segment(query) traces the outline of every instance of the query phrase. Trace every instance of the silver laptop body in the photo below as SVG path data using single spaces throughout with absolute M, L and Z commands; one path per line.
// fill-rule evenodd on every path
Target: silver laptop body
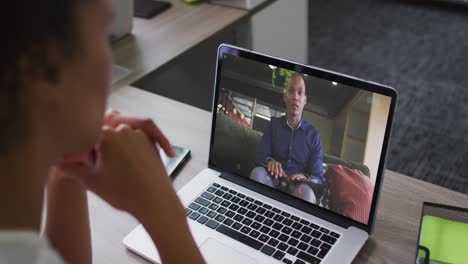
M 397 97 L 396 91 L 388 87 L 329 71 L 265 55 L 224 44 L 218 50 L 213 105 L 213 119 L 208 169 L 204 169 L 177 193 L 186 208 L 188 221 L 193 236 L 207 263 L 298 263 L 351 263 L 365 243 L 373 229 L 382 180 L 385 160 Z M 319 130 L 323 155 L 323 182 L 312 188 L 316 194 L 316 205 L 287 192 L 288 183 L 277 183 L 271 187 L 250 179 L 248 172 L 253 168 L 262 164 L 243 155 L 227 139 L 236 141 L 238 130 L 261 141 L 269 120 L 281 120 L 285 106 L 281 101 L 284 86 L 293 73 L 301 75 L 306 85 L 308 100 L 302 117 Z M 153 262 L 160 263 L 158 252 L 143 227 L 139 225 L 124 238 L 123 242 L 128 249 Z M 356 176 L 367 188 L 368 201 L 363 200 L 353 207 L 349 206 L 351 197 L 363 197 L 365 192 L 355 195 L 343 196 L 347 189 L 335 184 L 346 177 L 352 179 Z M 339 126 L 338 119 L 342 119 L 345 112 L 347 127 L 340 137 L 336 136 Z M 238 144 L 250 149 L 247 153 L 256 154 L 258 147 L 238 140 Z M 324 128 L 324 123 L 333 124 L 332 132 Z M 333 147 L 338 137 L 340 148 Z M 280 79 L 270 80 L 270 75 Z M 279 190 L 281 184 L 287 187 Z

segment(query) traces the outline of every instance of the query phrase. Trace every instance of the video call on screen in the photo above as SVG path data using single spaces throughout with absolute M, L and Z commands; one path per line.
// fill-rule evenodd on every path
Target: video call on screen
M 368 220 L 390 107 L 391 98 L 387 96 L 281 68 L 275 65 L 270 65 L 231 55 L 224 55 L 221 69 L 218 95 L 215 107 L 216 123 L 212 156 L 212 161 L 217 167 L 261 183 L 365 224 Z

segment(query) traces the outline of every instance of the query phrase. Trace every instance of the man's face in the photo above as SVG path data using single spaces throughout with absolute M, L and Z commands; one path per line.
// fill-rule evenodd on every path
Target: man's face
M 287 87 L 286 93 L 284 95 L 284 101 L 286 106 L 287 114 L 290 116 L 296 116 L 301 115 L 304 107 L 307 102 L 307 98 L 305 92 L 305 83 L 301 76 L 293 76 L 290 81 Z

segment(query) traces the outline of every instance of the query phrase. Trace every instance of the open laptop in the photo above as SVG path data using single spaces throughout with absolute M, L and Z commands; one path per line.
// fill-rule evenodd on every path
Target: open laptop
M 207 263 L 296 263 L 351 263 L 368 238 L 374 226 L 390 133 L 397 97 L 396 91 L 389 87 L 329 71 L 265 55 L 224 44 L 218 48 L 211 138 L 208 167 L 195 176 L 178 194 L 186 209 L 191 232 Z M 126 247 L 153 262 L 160 262 L 159 254 L 141 224 L 123 239 Z M 289 123 L 287 116 L 293 116 L 299 104 L 293 101 L 292 108 L 286 99 L 290 92 L 296 100 L 301 88 L 307 97 L 304 105 L 300 124 L 293 128 Z M 273 160 L 280 162 L 287 177 L 294 173 L 308 175 L 295 181 L 272 176 L 265 164 Z

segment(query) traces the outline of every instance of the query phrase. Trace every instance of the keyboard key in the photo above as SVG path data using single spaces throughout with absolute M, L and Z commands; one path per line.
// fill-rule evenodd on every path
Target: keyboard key
M 201 206 L 200 205 L 195 203 L 191 203 L 188 207 L 194 210 L 198 210 Z
M 273 247 L 276 247 L 279 243 L 279 241 L 273 238 L 271 238 L 268 242 L 267 244 Z
M 282 223 L 287 226 L 291 226 L 293 222 L 291 219 L 284 219 L 284 221 Z
M 225 191 L 228 191 L 229 189 L 227 187 L 221 186 L 221 189 Z
M 254 238 L 257 238 L 260 234 L 258 231 L 254 230 L 252 230 L 249 235 Z
M 340 235 L 334 232 L 331 232 L 330 235 L 331 236 L 335 238 L 339 238 L 340 236 Z
M 322 233 L 328 234 L 330 231 L 327 229 L 322 227 L 321 229 L 320 227 L 320 231 L 324 232 Z
M 245 215 L 250 218 L 254 218 L 256 215 L 257 214 L 251 211 L 250 211 Z
M 309 221 L 302 219 L 301 218 L 300 223 L 304 225 L 308 225 L 311 223 Z
M 294 230 L 291 235 L 293 237 L 299 239 L 300 238 L 302 234 L 298 231 Z
M 245 218 L 242 222 L 243 224 L 248 226 L 252 224 L 253 222 L 251 219 L 247 218 Z
M 312 237 L 308 235 L 305 234 L 304 233 L 300 239 L 302 241 L 306 243 L 309 243 L 311 241 Z
M 320 246 L 322 242 L 317 239 L 313 239 L 311 243 L 311 245 L 313 245 L 315 247 L 319 247 Z
M 197 211 L 201 214 L 206 214 L 209 210 L 207 208 L 203 207 L 202 207 Z
M 303 226 L 303 225 L 297 222 L 294 222 L 291 227 L 294 229 L 300 231 Z
M 216 229 L 214 228 L 218 227 L 219 223 L 215 221 L 212 219 L 210 219 L 206 224 L 206 226 L 211 227 L 209 228 Z
M 232 204 L 228 201 L 225 200 L 220 204 L 225 207 L 228 207 Z
M 259 238 L 259 240 L 263 242 L 267 242 L 269 239 L 269 237 L 267 235 L 263 234 L 261 234 Z
M 230 211 L 227 211 L 225 215 L 228 217 L 232 218 L 235 214 L 233 211 L 229 210 Z
M 239 222 L 243 220 L 244 218 L 242 215 L 236 214 L 234 218 L 233 219 Z
M 322 233 L 316 230 L 315 229 L 312 233 L 312 236 L 316 238 L 319 238 L 320 237 Z
M 247 208 L 253 211 L 257 209 L 258 207 L 258 206 L 252 203 L 248 205 Z
M 247 209 L 243 208 L 239 208 L 237 212 L 240 214 L 244 215 L 249 211 Z
M 214 197 L 214 195 L 208 192 L 204 192 L 201 196 L 207 199 L 208 200 L 212 200 Z
M 219 214 L 223 214 L 227 212 L 227 209 L 222 207 L 219 207 L 217 210 L 217 211 Z
M 304 251 L 307 250 L 308 246 L 309 248 L 308 244 L 304 243 L 305 242 L 300 242 L 298 246 L 297 247 L 302 250 Z
M 263 245 L 264 244 L 250 237 L 230 228 L 223 225 L 220 225 L 216 230 L 219 232 L 247 245 L 257 250 L 259 250 Z
M 280 214 L 286 217 L 290 217 L 291 215 L 290 214 L 286 212 L 283 212 Z
M 263 203 L 257 200 L 256 200 L 253 202 L 257 205 L 262 206 L 263 204 Z
M 281 231 L 284 233 L 289 235 L 292 231 L 292 229 L 288 227 L 284 227 Z
M 234 195 L 238 193 L 237 192 L 233 190 L 229 190 L 229 193 Z
M 314 264 L 318 264 L 322 261 L 321 260 L 302 251 L 296 256 L 299 258 L 309 263 Z
M 223 199 L 219 197 L 215 197 L 213 200 L 214 203 L 220 204 L 223 200 Z
M 273 255 L 273 258 L 280 260 L 285 256 L 285 253 L 281 251 L 277 250 Z
M 199 219 L 197 218 L 200 217 L 200 214 L 196 212 L 192 212 L 194 213 L 190 214 L 189 218 L 195 220 Z
M 202 216 L 198 218 L 197 222 L 202 223 L 200 224 L 205 224 L 207 220 L 208 222 L 209 218 L 205 216 Z
M 313 230 L 309 227 L 305 226 L 303 228 L 302 226 L 301 232 L 302 232 L 306 234 L 311 234 L 309 233 Z
M 248 226 L 243 226 L 240 230 L 242 233 L 247 234 L 251 231 L 251 228 L 247 227 Z
M 274 220 L 280 222 L 284 220 L 284 217 L 280 215 L 276 215 L 273 219 Z
M 300 259 L 295 259 L 297 260 L 293 263 L 296 264 L 307 264 L 305 262 Z
M 216 190 L 216 188 L 212 186 L 211 186 L 206 190 L 210 193 L 214 193 Z
M 292 264 L 293 263 L 292 260 L 285 258 L 283 259 L 283 263 L 288 264 Z
M 319 249 L 315 247 L 311 246 L 307 251 L 308 253 L 314 256 L 318 253 Z
M 209 211 L 207 214 L 208 217 L 213 218 L 217 215 L 214 211 Z
M 242 227 L 242 224 L 238 223 L 234 223 L 232 226 L 233 229 L 238 230 Z
M 279 223 L 275 223 L 272 227 L 273 229 L 280 230 L 283 228 L 283 225 Z
M 267 209 L 272 209 L 272 206 L 271 206 L 267 204 L 263 204 L 263 207 Z
M 248 201 L 244 200 L 240 201 L 239 204 L 240 206 L 247 207 L 250 203 Z
M 251 227 L 256 230 L 258 230 L 261 226 L 261 224 L 256 222 L 255 221 L 252 225 L 251 223 Z
M 323 259 L 329 251 L 329 249 L 325 249 L 324 248 L 320 249 L 320 251 L 317 255 L 317 257 L 321 258 Z
M 224 220 L 223 223 L 224 224 L 227 226 L 231 226 L 234 222 L 234 221 L 228 218 Z
M 280 233 L 279 232 L 275 230 L 271 230 L 269 234 L 270 236 L 275 238 L 279 236 Z
M 216 183 L 211 184 L 215 187 L 220 187 L 220 185 Z
M 216 209 L 220 206 L 216 205 L 218 204 L 212 203 L 207 207 L 212 210 L 218 210 Z
M 325 243 L 321 243 L 323 244 L 320 246 L 320 249 L 324 249 L 328 251 L 329 250 L 331 249 L 331 246 Z
M 267 226 L 272 226 L 274 222 L 270 219 L 267 219 L 262 223 Z
M 313 223 L 311 223 L 310 226 L 311 227 L 315 229 L 318 229 L 319 227 L 319 226 Z
M 293 256 L 294 256 L 298 253 L 298 249 L 297 249 L 293 247 L 289 247 L 289 250 L 288 248 L 287 253 Z
M 288 241 L 289 238 L 290 237 L 284 234 L 281 234 L 278 238 L 279 240 L 284 242 Z
M 301 219 L 299 217 L 295 216 L 291 216 L 290 218 L 295 221 L 299 221 Z
M 190 215 L 192 212 L 193 211 L 187 208 L 186 209 L 186 216 Z
M 266 209 L 261 207 L 258 207 L 255 212 L 257 212 L 259 214 L 263 215 L 266 211 Z
M 277 213 L 281 213 L 281 210 L 280 210 L 276 208 L 272 208 L 273 212 Z
M 226 193 L 221 190 L 217 190 L 215 193 L 215 195 L 220 196 L 220 197 L 224 195 Z
M 260 233 L 261 232 L 265 234 L 269 234 L 267 233 L 270 232 L 271 228 L 270 228 L 266 226 L 262 226 L 260 229 Z
M 280 250 L 285 251 L 286 251 L 288 247 L 288 245 L 282 242 L 276 247 Z
M 253 219 L 256 221 L 260 223 L 264 221 L 263 220 L 266 218 L 264 216 L 258 215 Z
M 254 199 L 250 197 L 246 197 L 245 199 L 250 202 L 253 202 L 254 200 Z
M 238 193 L 237 196 L 241 198 L 245 198 L 245 195 L 240 193 Z
M 222 197 L 227 200 L 231 199 L 232 198 L 232 194 L 226 193 L 222 196 Z
M 236 204 L 240 202 L 242 200 L 238 197 L 234 197 L 230 200 L 231 202 Z
M 267 211 L 264 215 L 265 217 L 272 218 L 276 215 L 275 213 L 271 211 Z
M 269 256 L 271 256 L 275 251 L 275 249 L 274 248 L 267 245 L 264 245 L 260 251 L 265 254 Z
M 334 238 L 328 235 L 325 234 L 321 236 L 320 239 L 320 240 L 328 243 L 332 245 L 335 244 L 336 240 L 336 238 Z
M 224 221 L 225 217 L 225 216 L 218 214 L 214 219 L 219 222 L 220 222 Z
M 294 238 L 290 238 L 290 239 L 287 243 L 290 245 L 296 247 L 299 242 L 298 240 Z

